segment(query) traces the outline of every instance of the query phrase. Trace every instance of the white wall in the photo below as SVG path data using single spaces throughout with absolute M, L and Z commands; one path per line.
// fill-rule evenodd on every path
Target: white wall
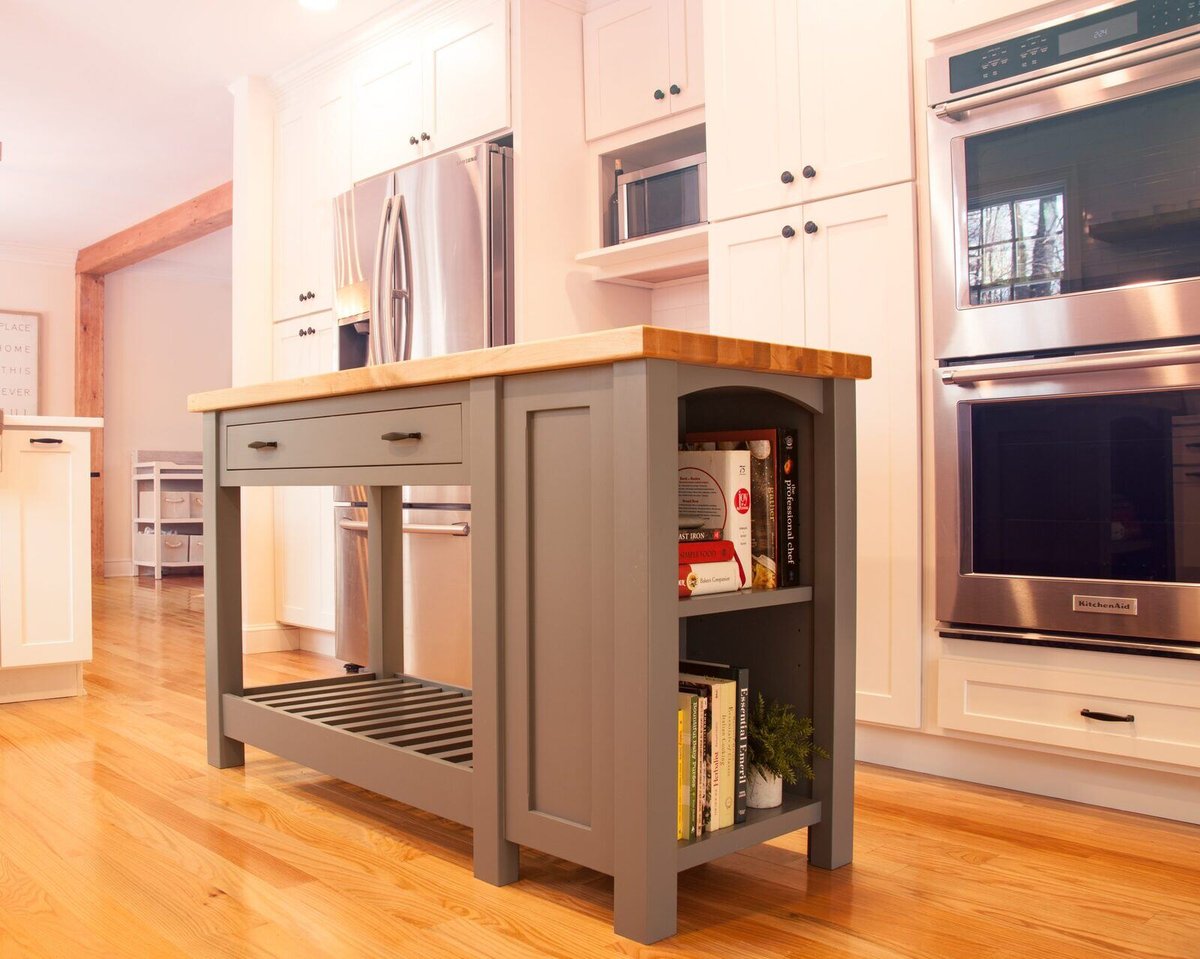
M 188 246 L 105 277 L 105 449 L 104 464 L 105 520 L 105 575 L 132 575 L 131 489 L 131 454 L 134 449 L 201 450 L 201 415 L 186 412 L 186 397 L 192 393 L 231 385 L 231 271 L 228 230 L 193 244 L 214 252 L 202 257 L 188 257 Z
M 39 314 L 39 412 L 44 415 L 70 416 L 74 410 L 74 251 L 57 251 L 0 244 L 0 311 L 7 311 Z

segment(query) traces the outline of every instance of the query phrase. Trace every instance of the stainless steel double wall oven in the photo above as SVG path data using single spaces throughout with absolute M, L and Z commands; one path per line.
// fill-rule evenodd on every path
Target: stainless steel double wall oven
M 1200 5 L 1194 0 L 1144 0 L 1104 5 L 983 46 L 928 61 L 930 169 L 934 291 L 933 350 L 938 366 L 934 388 L 937 555 L 936 612 L 943 634 L 1183 656 L 1200 656 Z

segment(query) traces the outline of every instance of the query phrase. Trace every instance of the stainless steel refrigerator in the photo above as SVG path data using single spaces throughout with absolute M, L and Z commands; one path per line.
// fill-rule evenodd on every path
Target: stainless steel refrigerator
M 405 361 L 512 342 L 512 149 L 485 143 L 437 156 L 361 183 L 335 200 L 335 262 L 340 368 Z M 470 487 L 404 487 L 404 672 L 452 685 L 470 687 Z M 341 487 L 335 502 L 337 555 L 336 656 L 352 667 L 367 664 L 366 494 L 362 487 Z

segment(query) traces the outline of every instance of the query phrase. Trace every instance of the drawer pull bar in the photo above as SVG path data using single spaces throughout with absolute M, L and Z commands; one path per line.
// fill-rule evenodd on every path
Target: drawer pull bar
M 381 435 L 381 440 L 390 442 L 406 440 L 420 440 L 423 434 L 419 432 L 389 432 Z
M 401 531 L 406 534 L 443 535 L 460 537 L 470 535 L 470 525 L 466 522 L 450 524 L 404 524 Z M 338 523 L 339 529 L 349 532 L 368 532 L 368 523 L 361 521 L 343 520 Z
M 278 445 L 277 441 L 263 441 L 257 440 L 249 443 L 248 448 L 256 450 L 271 449 L 275 449 Z
M 61 438 L 48 438 L 38 437 L 36 438 L 30 438 L 29 441 L 32 444 L 60 445 L 64 442 Z
M 1106 722 L 1134 723 L 1136 717 L 1132 714 L 1122 715 L 1111 713 L 1094 711 L 1087 708 L 1080 710 L 1080 715 L 1086 718 Z

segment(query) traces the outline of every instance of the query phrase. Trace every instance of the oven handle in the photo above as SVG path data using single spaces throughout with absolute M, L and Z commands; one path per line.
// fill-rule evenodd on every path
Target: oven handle
M 1171 347 L 1167 348 L 1125 351 L 1031 361 L 1022 363 L 983 364 L 964 367 L 947 367 L 940 371 L 942 382 L 947 385 L 968 386 L 982 382 L 1011 379 L 1045 378 L 1057 375 L 1086 373 L 1111 370 L 1123 370 L 1200 363 L 1200 347 Z
M 1200 48 L 1200 32 L 1171 41 L 1146 47 L 1124 54 L 1082 65 L 1076 68 L 1050 74 L 1039 78 L 932 106 L 934 116 L 953 123 L 961 120 L 970 112 L 999 104 L 1024 95 L 1039 92 L 1072 82 L 1121 70 L 1181 53 Z

